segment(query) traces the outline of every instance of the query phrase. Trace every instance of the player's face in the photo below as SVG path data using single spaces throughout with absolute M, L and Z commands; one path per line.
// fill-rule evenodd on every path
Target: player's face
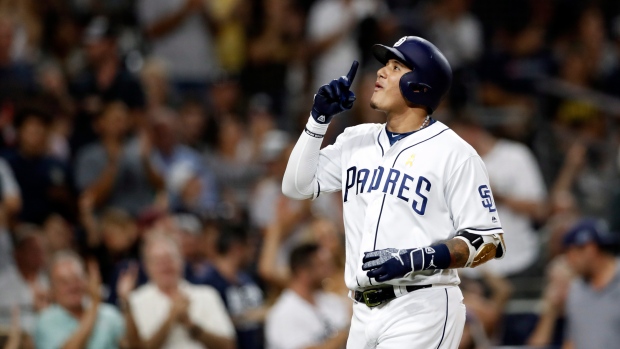
M 408 107 L 405 100 L 400 91 L 399 84 L 402 75 L 412 70 L 397 60 L 392 59 L 387 62 L 387 64 L 377 71 L 377 78 L 374 91 L 370 101 L 370 105 L 374 109 L 386 112 L 386 113 L 402 110 Z

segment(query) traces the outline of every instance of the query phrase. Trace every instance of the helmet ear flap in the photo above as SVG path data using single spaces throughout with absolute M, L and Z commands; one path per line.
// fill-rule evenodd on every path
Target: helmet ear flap
M 428 105 L 427 101 L 432 93 L 432 87 L 429 85 L 418 81 L 417 75 L 414 70 L 404 74 L 400 79 L 399 86 L 401 93 L 405 99 L 409 102 L 414 104 L 423 105 L 427 106 L 432 113 L 433 107 Z
M 422 93 L 426 93 L 432 90 L 431 86 L 427 84 L 419 82 L 415 82 L 414 76 L 414 72 L 412 71 L 404 74 L 401 78 L 399 82 L 399 86 L 402 94 L 408 102 L 416 103 L 416 102 Z

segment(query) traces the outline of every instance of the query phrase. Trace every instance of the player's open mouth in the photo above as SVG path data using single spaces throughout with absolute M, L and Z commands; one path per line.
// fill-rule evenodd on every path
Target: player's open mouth
M 375 84 L 375 91 L 379 89 L 380 89 L 384 88 L 377 82 Z

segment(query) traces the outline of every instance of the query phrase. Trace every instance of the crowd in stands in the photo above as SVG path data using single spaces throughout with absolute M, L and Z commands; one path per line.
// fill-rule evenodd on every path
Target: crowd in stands
M 340 194 L 322 195 L 314 201 L 294 201 L 281 194 L 281 181 L 289 154 L 308 117 L 316 88 L 346 73 L 353 59 L 362 63 L 352 90 L 358 96 L 353 109 L 334 118 L 324 141 L 327 146 L 345 127 L 368 122 L 384 122 L 384 115 L 368 107 L 379 65 L 369 49 L 375 43 L 391 44 L 407 34 L 426 37 L 447 55 L 455 76 L 449 96 L 432 116 L 450 127 L 475 148 L 486 164 L 507 247 L 506 257 L 475 269 L 459 271 L 468 314 L 461 349 L 482 349 L 506 345 L 558 348 L 569 341 L 575 349 L 615 348 L 620 341 L 620 266 L 616 257 L 620 217 L 620 2 L 610 0 L 93 0 L 0 0 L 0 348 L 226 348 L 249 349 L 344 348 L 348 334 L 352 301 L 344 284 L 344 229 Z

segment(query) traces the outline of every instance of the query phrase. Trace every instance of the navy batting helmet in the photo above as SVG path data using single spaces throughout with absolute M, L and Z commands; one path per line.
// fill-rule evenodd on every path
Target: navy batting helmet
M 412 36 L 402 38 L 395 43 L 393 47 L 377 44 L 372 47 L 373 54 L 381 63 L 385 64 L 391 59 L 396 59 L 412 70 L 402 76 L 399 83 L 401 92 L 404 98 L 411 103 L 427 107 L 430 115 L 437 107 L 450 88 L 452 80 L 452 70 L 447 60 L 437 47 L 423 38 Z

